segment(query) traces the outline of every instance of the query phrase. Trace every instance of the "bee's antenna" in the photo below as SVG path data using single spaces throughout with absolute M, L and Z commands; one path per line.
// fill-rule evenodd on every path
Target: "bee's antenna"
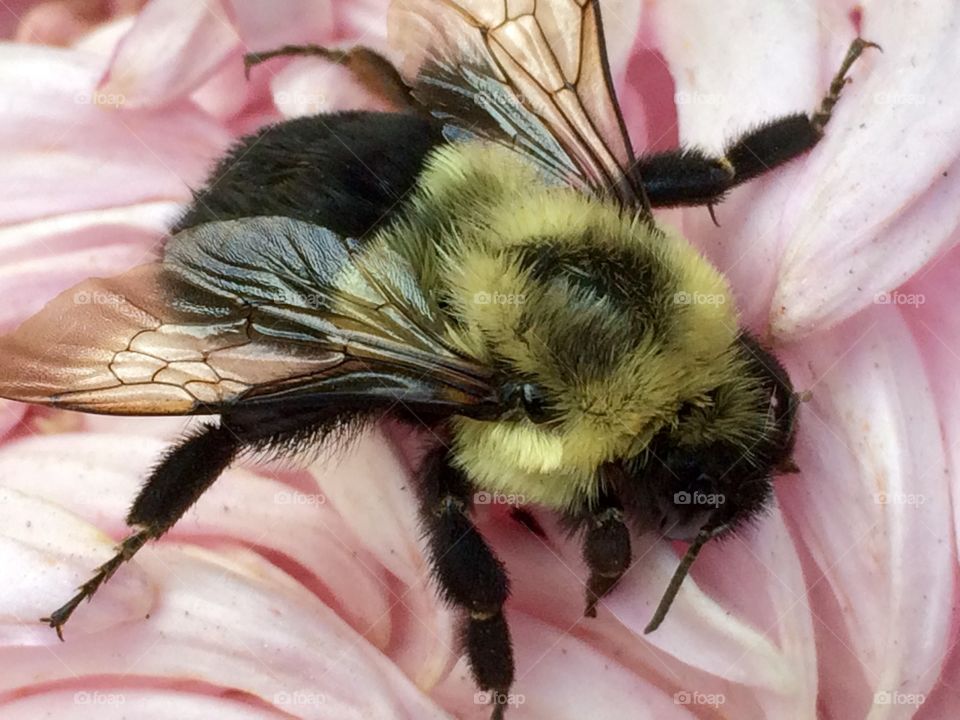
M 705 544 L 722 531 L 723 527 L 708 521 L 706 525 L 702 528 L 688 548 L 672 577 L 670 582 L 662 597 L 652 618 L 644 629 L 644 634 L 648 634 L 656 630 L 664 620 L 676 596 L 694 561 Z

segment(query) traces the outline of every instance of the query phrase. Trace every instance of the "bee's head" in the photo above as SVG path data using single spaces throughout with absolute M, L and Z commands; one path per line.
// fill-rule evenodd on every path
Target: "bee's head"
M 625 464 L 631 487 L 624 490 L 642 508 L 640 514 L 646 530 L 652 527 L 670 539 L 691 540 L 705 527 L 712 527 L 715 535 L 729 531 L 757 514 L 770 498 L 772 476 L 789 468 L 793 445 L 796 402 L 788 376 L 777 360 L 751 337 L 745 334 L 738 337 L 739 371 L 729 382 L 715 389 L 704 403 L 689 403 L 681 408 L 674 423 L 660 432 L 642 453 Z
M 776 474 L 796 470 L 792 463 L 796 401 L 787 374 L 777 360 L 748 335 L 738 337 L 739 373 L 728 383 L 715 389 L 707 402 L 683 406 L 674 424 L 660 432 L 641 454 L 621 464 L 619 472 L 614 474 L 616 491 L 642 530 L 654 530 L 667 538 L 692 542 L 651 625 L 651 630 L 659 623 L 694 558 L 707 540 L 723 535 L 759 515 L 772 494 L 772 479 Z

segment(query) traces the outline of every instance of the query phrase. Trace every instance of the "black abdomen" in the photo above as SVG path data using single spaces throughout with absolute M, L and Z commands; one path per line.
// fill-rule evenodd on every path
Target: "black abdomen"
M 172 233 L 206 222 L 254 216 L 282 215 L 321 225 L 342 236 L 360 238 L 390 218 L 416 182 L 428 153 L 443 140 L 438 129 L 425 118 L 409 114 L 362 112 L 348 112 L 297 118 L 263 128 L 255 134 L 241 139 L 218 163 L 203 189 L 195 193 L 194 202 L 172 229 Z

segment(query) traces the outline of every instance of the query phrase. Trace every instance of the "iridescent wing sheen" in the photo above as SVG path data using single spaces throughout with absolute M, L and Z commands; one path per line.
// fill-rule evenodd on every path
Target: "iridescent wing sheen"
M 113 278 L 87 280 L 62 294 L 0 341 L 0 397 L 96 413 L 142 415 L 218 413 L 233 407 L 288 400 L 355 409 L 402 404 L 416 411 L 468 412 L 494 402 L 487 369 L 450 346 L 442 319 L 417 283 L 404 258 L 386 252 L 363 254 L 352 242 L 316 225 L 281 217 L 260 217 L 203 224 L 175 235 L 167 244 L 162 261 L 143 265 Z
M 505 144 L 527 155 L 552 177 L 594 193 L 614 196 L 627 207 L 648 209 L 638 175 L 632 171 L 635 158 L 614 93 L 606 56 L 599 6 L 595 0 L 393 0 L 389 20 L 391 43 L 402 54 L 401 72 L 412 87 L 414 96 L 445 124 L 445 135 L 451 140 L 477 137 Z

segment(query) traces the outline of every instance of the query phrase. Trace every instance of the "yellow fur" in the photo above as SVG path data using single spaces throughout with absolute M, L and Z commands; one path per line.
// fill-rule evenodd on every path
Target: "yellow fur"
M 454 421 L 454 460 L 482 490 L 512 494 L 556 508 L 569 508 L 597 496 L 597 468 L 606 461 L 638 455 L 660 429 L 674 424 L 682 404 L 703 402 L 707 393 L 732 380 L 738 370 L 732 349 L 739 328 L 726 280 L 679 235 L 664 232 L 623 213 L 617 205 L 564 186 L 549 185 L 517 155 L 498 146 L 472 143 L 444 147 L 431 156 L 406 220 L 376 240 L 406 255 L 421 272 L 421 286 L 431 288 L 460 324 L 449 329 L 449 341 L 463 353 L 537 383 L 555 402 L 557 421 L 538 426 L 522 415 L 490 422 L 459 418 Z M 539 276 L 518 260 L 519 254 L 542 245 L 545 252 L 576 253 L 586 248 L 600 256 L 622 257 L 652 275 L 651 297 L 635 301 L 663 309 L 660 329 L 629 312 L 630 305 L 581 287 L 561 272 Z M 633 334 L 624 330 L 624 318 L 639 329 Z M 600 265 L 599 273 L 616 273 L 617 267 Z M 571 348 L 559 356 L 556 347 Z

